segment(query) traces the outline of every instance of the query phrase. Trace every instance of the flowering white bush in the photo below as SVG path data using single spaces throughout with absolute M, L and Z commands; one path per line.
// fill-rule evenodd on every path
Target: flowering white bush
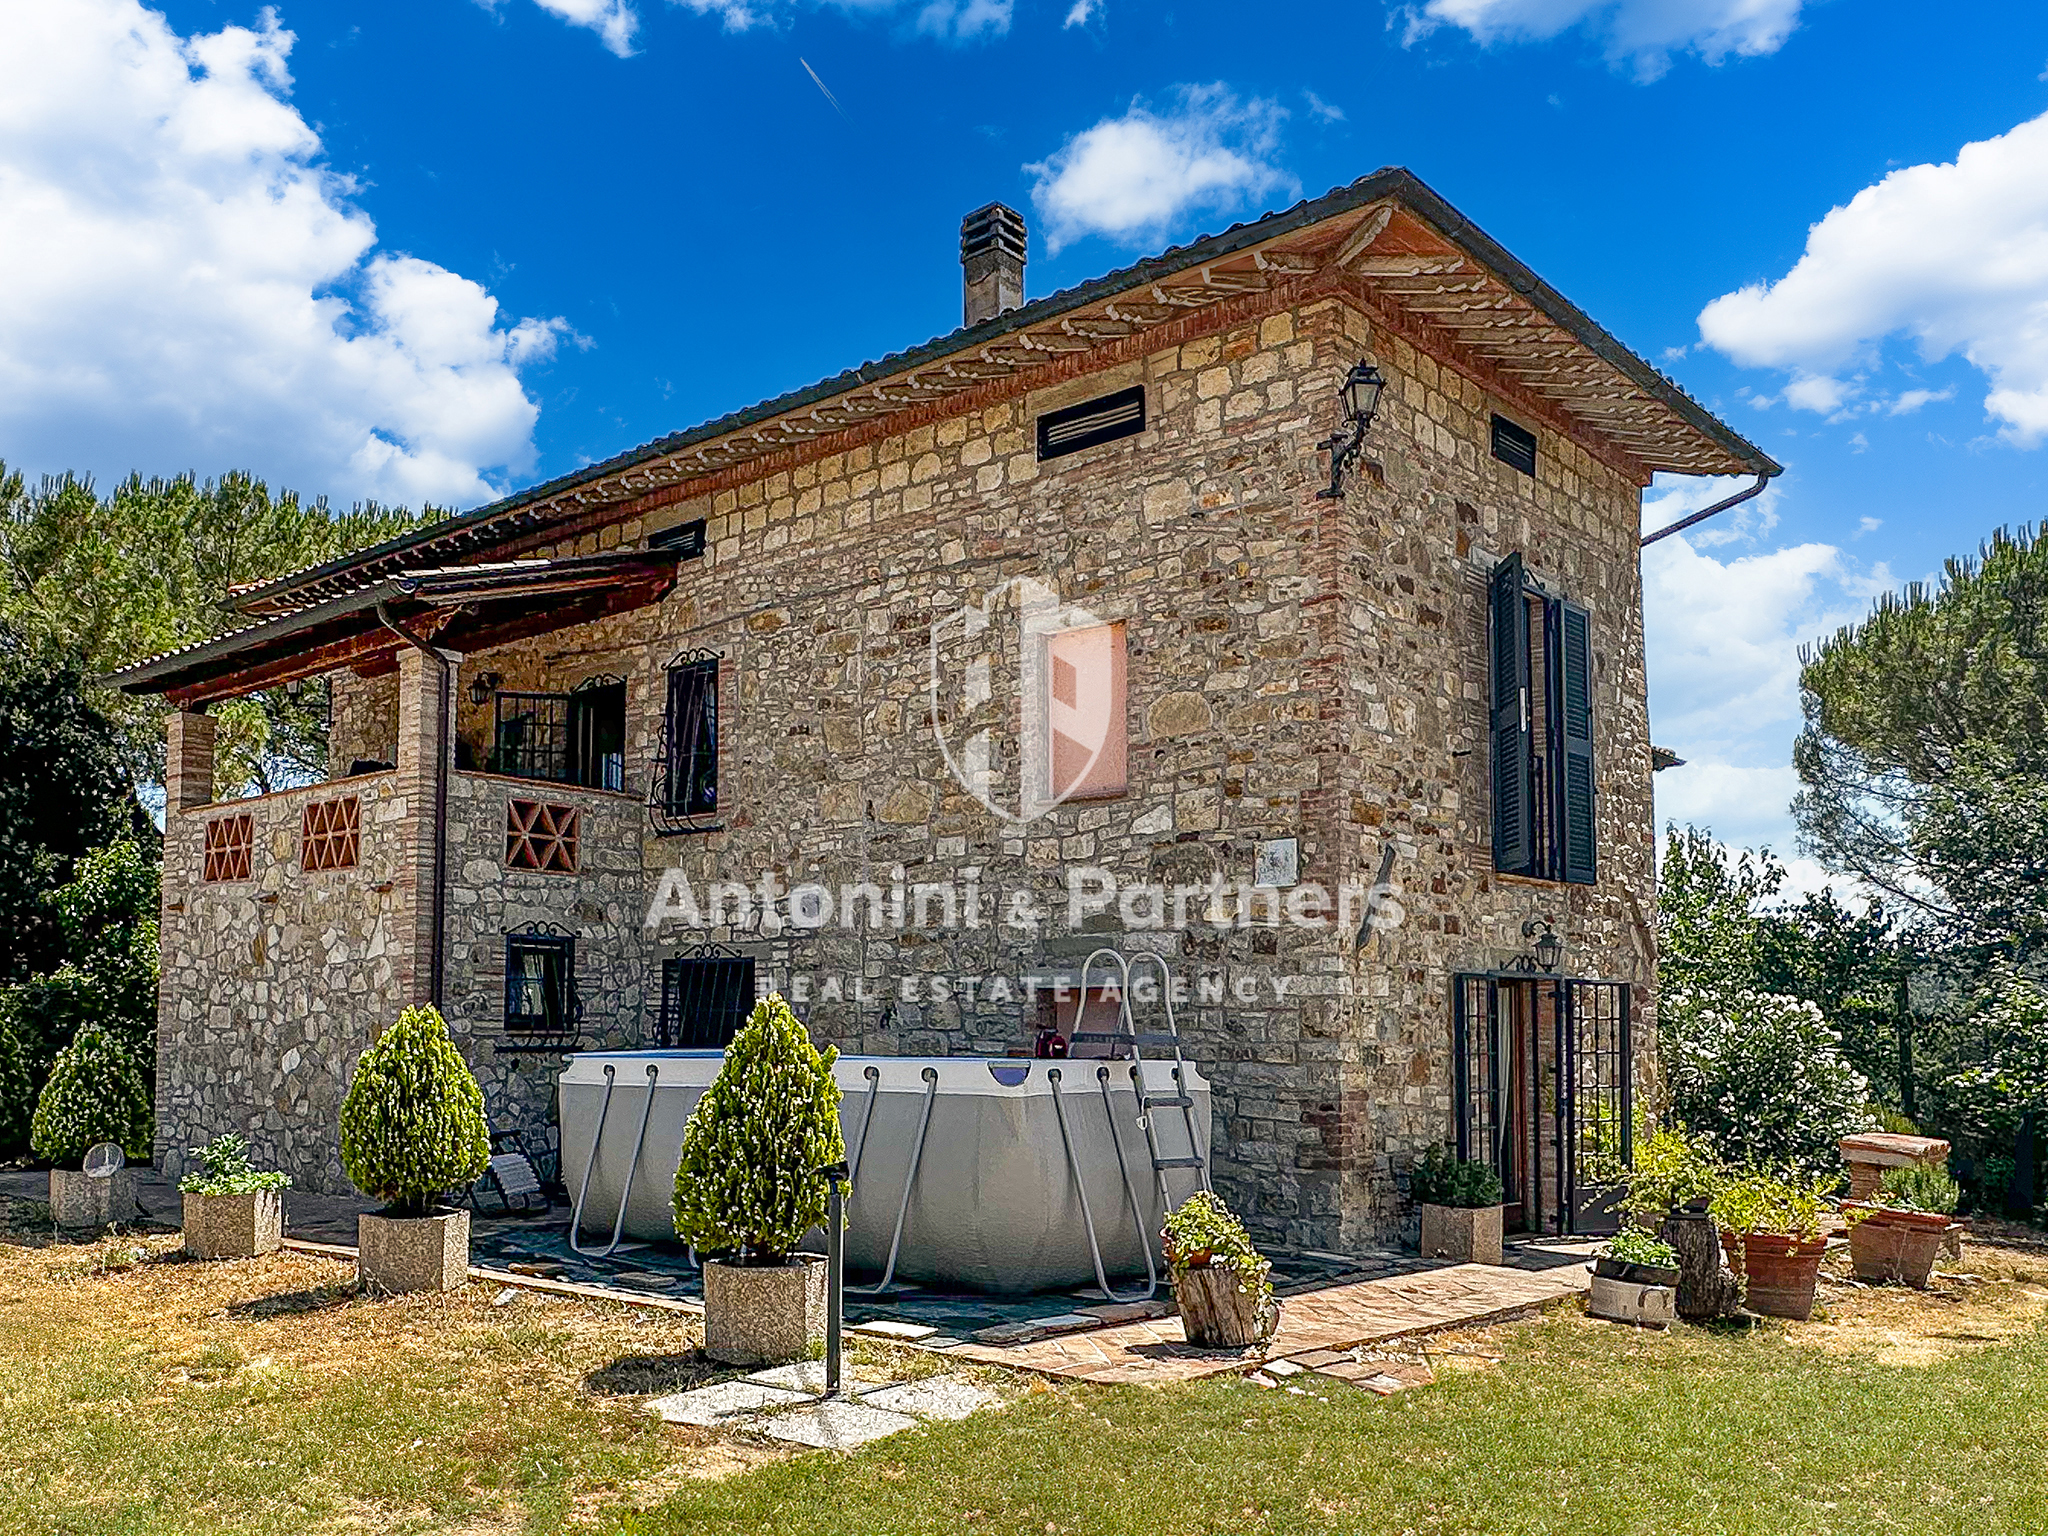
M 1839 1168 L 1838 1139 L 1870 1127 L 1867 1081 L 1844 1059 L 1839 1036 L 1814 1004 L 1792 997 L 1746 990 L 1718 1000 L 1681 992 L 1666 999 L 1660 1018 L 1660 1048 L 1675 1120 L 1708 1139 L 1717 1155 L 1727 1163 L 1770 1165 L 1817 1177 Z

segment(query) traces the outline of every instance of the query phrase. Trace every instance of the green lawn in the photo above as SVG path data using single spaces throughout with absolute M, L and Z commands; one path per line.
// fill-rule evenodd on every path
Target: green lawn
M 2048 1340 L 2039 1331 L 1922 1367 L 1793 1343 L 1782 1327 L 1753 1336 L 1639 1336 L 1568 1313 L 1510 1331 L 1504 1365 L 1384 1399 L 1338 1386 L 1321 1402 L 1231 1382 L 1167 1389 L 1083 1390 L 1031 1396 L 999 1414 L 883 1442 L 861 1458 L 792 1460 L 688 1492 L 621 1523 L 627 1531 L 961 1536 L 973 1532 L 1188 1536 L 1212 1532 L 1854 1532 L 2048 1532 Z
M 853 1536 L 1445 1531 L 1617 1533 L 2048 1532 L 2048 1280 L 1974 1245 L 1965 1264 L 1996 1279 L 1941 1297 L 1837 1291 L 1832 1321 L 1747 1334 L 1639 1334 L 1566 1311 L 1484 1336 L 1503 1361 L 1383 1400 L 1331 1381 L 1307 1397 L 1226 1380 L 1172 1389 L 1039 1388 L 961 1424 L 917 1429 L 850 1458 L 794 1454 L 725 1433 L 664 1428 L 644 1413 L 644 1395 L 707 1379 L 693 1322 L 605 1304 L 547 1301 L 476 1284 L 450 1297 L 371 1299 L 352 1294 L 346 1264 L 302 1253 L 225 1266 L 169 1262 L 174 1239 L 150 1239 L 143 1263 L 114 1243 L 91 1249 L 43 1246 L 0 1232 L 0 1533 L 281 1536 L 304 1532 L 615 1533 L 848 1533 Z M 944 1369 L 942 1356 L 869 1354 L 892 1373 Z

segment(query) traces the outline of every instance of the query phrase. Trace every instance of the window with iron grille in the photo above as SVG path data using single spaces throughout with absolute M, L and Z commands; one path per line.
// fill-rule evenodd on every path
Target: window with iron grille
M 655 1045 L 664 1049 L 724 1049 L 745 1022 L 755 1004 L 755 960 L 719 946 L 704 946 L 663 961 L 661 1000 L 655 1023 Z
M 207 882 L 223 882 L 250 879 L 252 875 L 253 847 L 253 815 L 244 813 L 214 819 L 206 824 L 202 881 Z
M 548 926 L 509 934 L 506 940 L 504 1027 L 509 1034 L 567 1036 L 576 1033 L 583 1015 L 575 976 L 576 942 L 574 936 Z
M 1499 561 L 1491 580 L 1491 719 L 1494 863 L 1499 872 L 1589 885 L 1597 881 L 1596 785 L 1592 747 L 1592 659 L 1589 610 L 1546 592 L 1528 573 L 1519 552 Z
M 307 873 L 353 868 L 358 864 L 360 831 L 360 800 L 355 795 L 309 802 L 302 810 L 301 843 L 301 869 Z
M 670 835 L 699 830 L 720 808 L 718 779 L 719 705 L 719 657 L 712 652 L 686 652 L 673 659 L 666 670 L 666 701 L 660 746 L 649 797 L 650 813 L 658 835 Z
M 615 675 L 601 675 L 587 679 L 569 692 L 497 692 L 494 744 L 488 771 L 509 776 L 614 790 L 624 788 L 626 683 Z

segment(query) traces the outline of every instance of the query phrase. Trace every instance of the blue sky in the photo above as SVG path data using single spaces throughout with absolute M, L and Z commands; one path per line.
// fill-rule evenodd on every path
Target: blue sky
M 0 15 L 10 81 L 0 126 L 0 459 L 32 473 L 251 469 L 308 494 L 464 505 L 943 332 L 958 324 L 958 217 L 994 198 L 1027 212 L 1033 296 L 1394 162 L 1409 166 L 1601 321 L 1789 466 L 1761 509 L 1656 548 L 1647 562 L 1656 736 L 1692 763 L 1659 779 L 1660 811 L 1788 851 L 1797 646 L 2002 524 L 2040 516 L 2048 440 L 2048 6 L 1833 0 L 1419 0 L 1413 5 L 1139 4 L 1132 0 L 685 0 L 287 0 L 270 12 L 235 0 L 53 0 Z M 1715 493 L 1682 483 L 1655 492 L 1653 523 Z

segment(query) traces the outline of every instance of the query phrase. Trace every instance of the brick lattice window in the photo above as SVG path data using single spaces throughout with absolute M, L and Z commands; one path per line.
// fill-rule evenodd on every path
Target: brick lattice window
M 202 881 L 217 882 L 251 879 L 254 838 L 253 814 L 244 813 L 214 819 L 206 824 Z
M 349 796 L 334 799 L 310 802 L 303 808 L 301 832 L 301 864 L 304 873 L 354 868 L 358 864 L 360 835 L 360 802 L 358 797 Z
M 575 874 L 579 868 L 580 810 L 574 807 L 529 800 L 508 800 L 505 863 L 510 868 Z

